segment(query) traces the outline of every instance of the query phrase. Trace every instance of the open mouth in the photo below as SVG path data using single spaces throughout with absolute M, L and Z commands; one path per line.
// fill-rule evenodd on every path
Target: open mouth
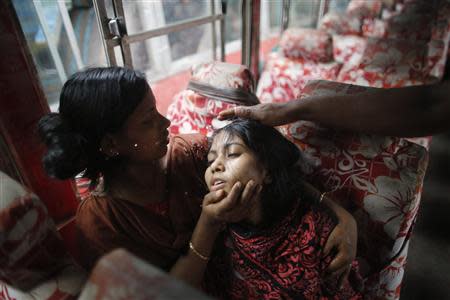
M 217 180 L 214 180 L 212 185 L 211 186 L 211 191 L 216 191 L 224 188 L 226 184 L 226 182 L 220 179 L 215 179 Z

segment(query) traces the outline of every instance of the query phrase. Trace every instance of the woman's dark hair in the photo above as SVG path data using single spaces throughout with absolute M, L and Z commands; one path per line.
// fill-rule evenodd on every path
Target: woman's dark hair
M 256 121 L 250 120 L 236 119 L 231 123 L 215 132 L 213 137 L 222 132 L 226 133 L 231 137 L 239 137 L 246 145 L 257 157 L 258 161 L 262 163 L 273 181 L 264 186 L 261 195 L 264 222 L 267 226 L 285 216 L 300 195 L 300 172 L 296 164 L 300 157 L 300 153 L 298 148 L 284 137 L 279 131 L 272 127 L 264 125 Z
M 105 134 L 117 132 L 142 100 L 149 89 L 144 73 L 120 67 L 105 67 L 103 68 L 91 68 L 74 74 L 66 81 L 61 91 L 59 113 L 51 113 L 40 119 L 38 126 L 39 134 L 49 149 L 43 158 L 44 167 L 50 176 L 60 179 L 71 178 L 80 173 L 91 180 L 93 186 L 95 186 L 99 177 L 114 162 L 99 151 L 101 141 Z

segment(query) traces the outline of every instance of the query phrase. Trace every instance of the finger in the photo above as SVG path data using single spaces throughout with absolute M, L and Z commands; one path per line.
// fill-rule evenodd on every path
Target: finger
M 344 253 L 340 251 L 337 254 L 331 262 L 327 268 L 326 272 L 333 273 L 337 272 L 339 273 L 344 271 L 347 267 L 351 261 Z
M 232 108 L 220 112 L 218 116 L 219 121 L 220 120 L 224 120 L 233 118 L 235 116 L 235 112 L 234 108 Z
M 242 195 L 240 198 L 240 204 L 232 213 L 236 213 L 236 217 L 241 218 L 241 219 L 249 215 L 250 211 L 254 208 L 255 201 L 257 201 L 257 194 L 259 190 L 259 185 L 256 185 L 254 181 L 248 182 L 242 193 Z
M 227 193 L 223 190 L 220 190 L 206 194 L 204 198 L 203 205 L 207 205 L 217 203 L 221 201 L 225 198 L 226 194 Z
M 246 107 L 238 106 L 231 109 L 226 110 L 219 113 L 219 119 L 229 119 L 234 117 L 247 118 L 251 118 L 251 112 L 250 108 Z
M 338 246 L 337 242 L 336 244 L 336 239 L 334 233 L 334 229 L 330 235 L 327 240 L 323 251 L 325 256 L 330 254 L 330 253 L 333 248 Z
M 237 205 L 238 202 L 243 188 L 241 183 L 240 182 L 236 182 L 233 186 L 230 192 L 225 198 L 224 200 L 219 203 L 218 203 L 220 211 L 224 212 L 230 210 Z
M 245 187 L 240 198 L 240 203 L 244 205 L 242 206 L 248 206 L 251 202 L 256 191 L 256 185 L 253 180 L 250 180 L 245 186 Z
M 342 289 L 343 286 L 345 281 L 347 278 L 350 272 L 351 268 L 350 264 L 345 271 L 341 274 L 338 281 L 338 285 L 339 289 Z

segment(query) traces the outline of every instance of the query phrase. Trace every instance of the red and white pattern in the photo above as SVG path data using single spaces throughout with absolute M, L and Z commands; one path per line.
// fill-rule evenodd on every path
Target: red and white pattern
M 171 121 L 171 125 L 169 129 L 172 134 L 200 133 L 208 136 L 212 135 L 214 130 L 222 127 L 227 123 L 217 119 L 217 115 L 224 110 L 236 106 L 236 104 L 228 103 L 203 96 L 196 92 L 186 89 L 177 94 L 168 109 L 167 118 Z M 248 92 L 254 92 L 254 80 L 251 73 L 246 66 L 217 62 L 203 64 L 197 65 L 192 68 L 192 80 L 210 85 L 216 88 L 231 88 L 244 90 Z
M 356 64 L 360 61 L 365 48 L 367 43 L 367 39 L 363 37 L 351 35 L 333 35 L 333 54 L 335 62 L 343 63 Z
M 221 101 L 208 98 L 190 90 L 184 90 L 176 95 L 174 100 L 168 109 L 167 118 L 171 121 L 171 125 L 169 129 L 172 134 L 179 134 L 200 133 L 207 136 L 211 136 L 215 129 L 223 127 L 228 122 L 221 121 L 217 119 L 217 115 L 222 111 L 237 106 L 234 104 L 228 103 Z
M 298 98 L 303 88 L 309 80 L 322 79 L 335 80 L 342 65 L 336 62 L 324 63 L 306 62 L 302 60 L 295 60 L 284 57 L 277 53 L 271 53 L 266 64 L 265 69 L 261 75 L 256 94 L 262 103 L 267 103 L 286 102 Z
M 166 273 L 138 258 L 123 249 L 118 249 L 106 255 L 100 259 L 91 274 L 89 279 L 82 292 L 79 299 L 82 300 L 98 299 L 96 300 L 106 299 L 110 300 L 117 299 L 188 299 L 211 299 L 198 291 L 192 288 L 170 276 Z
M 433 21 L 433 15 L 429 14 L 401 14 L 392 17 L 386 20 L 376 19 L 364 19 L 362 27 L 362 35 L 366 37 L 385 38 L 411 40 L 421 40 L 426 41 L 430 39 L 431 37 Z
M 331 12 L 324 15 L 321 19 L 318 27 L 319 29 L 327 32 L 332 35 L 336 34 L 345 35 L 361 35 L 361 29 L 362 25 L 361 20 L 355 17 L 350 17 L 344 14 L 339 14 Z
M 308 179 L 326 191 L 333 191 L 330 196 L 338 201 L 354 215 L 358 223 L 359 238 L 358 245 L 358 255 L 362 272 L 365 277 L 365 295 L 372 299 L 377 296 L 383 299 L 398 299 L 406 260 L 408 243 L 419 206 L 422 186 L 428 159 L 427 151 L 423 147 L 409 142 L 404 139 L 357 134 L 324 128 L 310 122 L 300 121 L 284 127 L 288 137 L 301 148 L 304 158 L 302 167 Z M 367 88 L 323 81 L 312 81 L 304 89 L 301 97 L 329 94 L 351 94 L 363 92 Z
M 0 294 L 6 299 L 34 299 L 38 294 L 40 299 L 48 299 L 51 295 L 65 296 L 75 296 L 81 288 L 84 276 L 84 272 L 73 265 L 53 222 L 49 216 L 46 208 L 39 198 L 25 189 L 19 184 L 0 171 L 0 254 L 0 282 Z M 31 290 L 26 293 L 21 290 Z M 77 272 L 72 272 L 75 268 Z
M 443 78 L 445 69 L 445 65 L 447 61 L 448 40 L 446 44 L 443 40 L 431 40 L 428 44 L 428 51 L 426 61 L 426 74 L 433 77 L 437 80 L 441 80 Z
M 326 31 L 313 29 L 295 28 L 290 28 L 283 32 L 280 42 L 280 47 L 285 57 L 293 59 L 301 59 L 306 61 L 319 62 L 329 62 L 333 60 L 332 43 L 332 38 Z
M 30 290 L 25 292 L 7 285 L 0 283 L 0 300 L 32 300 L 37 299 L 60 300 L 67 300 L 76 299 L 80 292 L 87 278 L 85 271 L 73 264 L 70 264 L 62 270 L 58 272 L 58 274 L 53 276 Z
M 192 67 L 191 72 L 192 80 L 206 84 L 209 84 L 216 88 L 231 88 L 242 89 L 249 92 L 254 92 L 255 86 L 254 78 L 249 69 L 242 65 L 214 61 L 214 62 L 198 64 Z
M 367 18 L 374 18 L 379 16 L 380 15 L 383 4 L 384 3 L 380 0 L 351 0 L 347 7 L 347 13 L 349 16 L 356 17 L 360 19 Z
M 427 51 L 427 46 L 426 42 L 388 39 L 381 39 L 369 38 L 360 63 L 353 65 L 349 63 L 345 64 L 339 73 L 337 81 L 342 82 L 372 87 L 387 88 L 426 84 L 432 81 L 428 78 L 426 57 Z

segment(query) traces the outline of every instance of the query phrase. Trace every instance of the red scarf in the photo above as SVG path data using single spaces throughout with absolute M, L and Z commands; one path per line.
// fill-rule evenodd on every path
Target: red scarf
M 335 224 L 328 211 L 324 207 L 303 203 L 299 200 L 289 215 L 269 229 L 256 231 L 236 225 L 230 226 L 224 236 L 219 242 L 218 251 L 208 267 L 207 273 L 205 277 L 205 287 L 208 293 L 223 299 L 318 299 L 322 298 L 341 299 L 360 299 L 361 297 L 347 282 L 343 289 L 338 291 L 336 278 L 325 281 L 325 270 L 333 257 L 323 255 L 324 245 Z

